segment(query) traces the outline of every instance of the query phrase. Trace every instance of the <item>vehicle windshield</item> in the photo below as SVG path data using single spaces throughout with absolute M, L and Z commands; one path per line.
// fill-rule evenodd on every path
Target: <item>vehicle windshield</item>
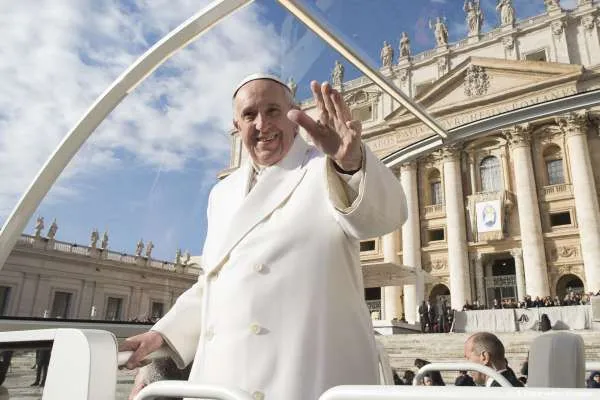
M 398 176 L 406 193 L 411 217 L 393 233 L 359 242 L 365 298 L 375 329 L 400 321 L 416 332 L 435 329 L 468 332 L 469 317 L 424 327 L 417 307 L 426 299 L 462 313 L 466 307 L 491 308 L 545 300 L 589 305 L 591 293 L 600 291 L 599 127 L 600 69 L 599 6 L 591 0 L 540 0 L 394 1 L 372 0 L 230 1 L 232 12 L 179 50 L 177 46 L 162 51 L 170 57 L 144 79 L 118 81 L 133 64 L 171 32 L 208 5 L 209 1 L 58 1 L 46 2 L 19 1 L 0 5 L 0 164 L 0 253 L 6 253 L 0 276 L 0 321 L 61 319 L 67 327 L 82 320 L 103 322 L 121 338 L 145 330 L 165 315 L 177 298 L 206 272 L 201 258 L 207 230 L 208 195 L 214 186 L 250 160 L 233 122 L 232 96 L 237 84 L 250 73 L 263 72 L 278 76 L 290 89 L 299 108 L 314 118 L 319 115 L 309 83 L 329 81 L 342 95 L 354 120 L 361 121 L 363 143 Z M 81 148 L 65 138 L 79 125 Z M 27 191 L 36 176 L 51 188 Z M 122 399 L 133 380 L 131 373 L 123 373 Z M 103 97 L 110 86 L 131 85 L 122 92 Z M 34 352 L 18 368 L 30 369 Z M 533 330 L 537 316 L 525 315 Z M 399 371 L 410 368 L 400 362 L 393 366 Z M 515 353 L 515 364 L 527 356 Z M 463 359 L 461 343 L 455 359 Z M 27 192 L 32 197 L 18 203 Z

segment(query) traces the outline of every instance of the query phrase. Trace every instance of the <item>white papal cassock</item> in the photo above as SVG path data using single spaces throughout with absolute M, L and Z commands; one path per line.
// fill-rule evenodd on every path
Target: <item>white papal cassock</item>
M 372 326 L 364 299 L 358 240 L 379 236 L 399 228 L 405 219 L 405 198 L 398 180 L 366 147 L 358 195 L 350 206 L 342 182 L 327 158 L 297 135 L 292 148 L 281 162 L 264 170 L 252 190 L 247 192 L 253 167 L 245 165 L 215 186 L 210 195 L 208 209 L 208 231 L 203 253 L 204 274 L 195 285 L 183 294 L 169 312 L 152 328 L 164 336 L 180 368 L 194 360 L 190 382 L 234 386 L 252 393 L 257 399 L 298 400 L 314 400 L 330 387 L 345 384 L 378 384 L 377 358 Z

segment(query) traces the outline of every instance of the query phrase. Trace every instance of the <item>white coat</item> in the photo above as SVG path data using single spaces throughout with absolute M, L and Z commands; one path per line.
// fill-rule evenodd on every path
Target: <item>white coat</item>
M 363 174 L 357 198 L 349 207 L 342 182 L 327 158 L 298 135 L 288 153 L 280 163 L 264 170 L 252 190 L 247 193 L 253 167 L 245 165 L 216 185 L 209 196 L 207 237 L 203 255 L 204 274 L 195 285 L 183 294 L 169 312 L 152 328 L 163 335 L 179 368 L 194 360 L 190 381 L 197 383 L 225 385 L 241 388 L 259 399 L 296 400 L 316 400 L 326 389 L 343 384 L 378 384 L 377 354 L 371 322 L 365 302 L 359 251 L 359 240 L 379 236 L 399 228 L 406 217 L 404 194 L 397 178 L 364 146 Z

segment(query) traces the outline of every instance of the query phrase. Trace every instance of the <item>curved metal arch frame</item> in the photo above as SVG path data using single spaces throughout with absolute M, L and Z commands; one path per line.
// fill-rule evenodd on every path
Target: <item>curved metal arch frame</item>
M 29 220 L 60 174 L 91 134 L 119 103 L 156 69 L 176 52 L 201 35 L 229 15 L 254 1 L 252 0 L 216 0 L 190 18 L 172 31 L 153 46 L 137 60 L 101 94 L 94 103 L 66 136 L 38 173 L 13 210 L 0 231 L 0 271 L 3 267 L 5 262 Z M 377 70 L 373 68 L 350 47 L 333 34 L 316 18 L 296 0 L 277 0 L 280 4 L 358 68 L 364 74 L 371 79 L 393 98 L 398 101 L 442 138 L 448 137 L 446 132 L 424 109 L 411 100 Z

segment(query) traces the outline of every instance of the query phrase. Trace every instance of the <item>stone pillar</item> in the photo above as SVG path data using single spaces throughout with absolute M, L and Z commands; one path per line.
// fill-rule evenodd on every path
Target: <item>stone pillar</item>
M 142 318 L 141 305 L 142 289 L 139 287 L 132 287 L 131 289 L 129 313 L 129 319 L 134 319 L 134 318 L 138 319 Z
M 513 128 L 507 135 L 512 149 L 513 165 L 515 176 L 515 187 L 518 206 L 521 240 L 525 273 L 525 284 L 530 295 L 544 297 L 550 295 L 549 289 L 547 268 L 545 255 L 536 185 L 533 170 L 530 141 L 530 134 L 528 125 L 520 125 Z
M 470 300 L 469 275 L 465 213 L 460 161 L 460 151 L 456 148 L 446 148 L 444 152 L 444 190 L 446 209 L 448 260 L 450 278 L 451 308 L 457 310 L 461 310 L 466 301 Z
M 524 269 L 523 260 L 523 252 L 521 248 L 517 248 L 510 251 L 510 253 L 513 257 L 515 262 L 515 271 L 517 290 L 516 296 L 518 301 L 524 300 L 525 296 L 527 295 L 525 281 Z
M 511 190 L 510 185 L 510 175 L 508 162 L 506 154 L 502 154 L 501 156 L 503 175 L 503 187 L 505 191 L 509 191 Z
M 484 267 L 483 264 L 483 254 L 476 253 L 474 258 L 475 262 L 475 266 L 476 286 L 477 299 L 480 305 L 486 305 L 485 292 Z
M 415 284 L 404 285 L 404 312 L 407 323 L 415 324 L 418 320 L 417 306 L 424 300 L 424 277 L 422 272 L 421 257 L 420 222 L 417 183 L 417 167 L 415 162 L 401 165 L 401 183 L 405 193 L 407 205 L 407 219 L 402 228 L 402 241 L 403 265 L 414 268 L 415 278 Z
M 81 319 L 91 319 L 91 311 L 95 300 L 94 296 L 95 288 L 95 282 L 93 281 L 84 280 L 81 285 L 80 298 L 76 315 Z
M 571 173 L 576 210 L 586 281 L 586 291 L 598 292 L 600 288 L 600 212 L 598 197 L 587 138 L 587 132 L 589 128 L 589 120 L 586 112 L 578 112 L 569 115 L 558 121 L 566 134 L 571 168 Z
M 569 64 L 571 63 L 569 55 L 569 51 L 566 33 L 567 19 L 559 19 L 554 21 L 550 24 L 550 28 L 552 33 L 553 41 L 553 45 L 554 57 L 550 61 L 551 61 Z
M 382 314 L 381 318 L 385 320 L 391 320 L 395 318 L 400 319 L 402 315 L 402 286 L 386 286 L 382 288 Z M 398 254 L 399 231 L 395 231 L 383 236 L 383 248 L 384 262 L 400 265 L 400 260 Z
M 34 315 L 34 307 L 39 283 L 40 275 L 36 274 L 24 273 L 23 283 L 19 295 L 18 305 L 16 311 L 16 316 L 21 317 L 39 317 L 42 315 Z
M 470 179 L 471 193 L 472 195 L 477 193 L 477 183 L 476 174 L 475 167 L 476 169 L 475 163 L 475 159 L 474 155 L 473 155 L 469 157 L 469 167 Z
M 586 54 L 582 58 L 585 65 L 588 66 L 596 65 L 600 63 L 600 39 L 597 26 L 598 22 L 597 17 L 591 13 L 581 17 L 580 33 L 584 38 Z M 593 10 L 591 3 L 586 6 Z

